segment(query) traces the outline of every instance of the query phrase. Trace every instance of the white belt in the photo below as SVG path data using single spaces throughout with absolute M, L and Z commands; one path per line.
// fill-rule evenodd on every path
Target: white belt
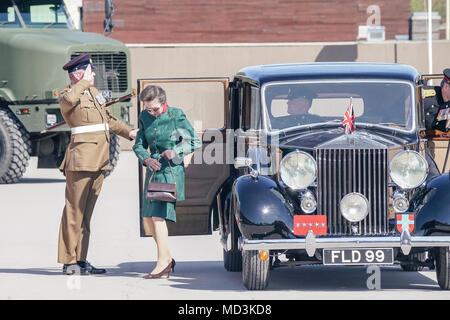
M 77 134 L 93 132 L 100 131 L 109 131 L 109 125 L 106 123 L 101 123 L 103 124 L 99 124 L 83 126 L 75 127 L 71 128 L 71 133 L 73 134 Z

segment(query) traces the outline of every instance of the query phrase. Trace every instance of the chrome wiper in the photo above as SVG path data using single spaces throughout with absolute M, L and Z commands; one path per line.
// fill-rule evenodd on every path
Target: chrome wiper
M 324 121 L 326 122 L 314 123 L 315 124 L 323 124 L 338 123 L 342 123 L 342 120 L 338 119 L 332 119 L 334 120 Z
M 278 129 L 279 133 L 281 133 L 285 135 L 290 132 L 293 131 L 301 130 L 301 131 L 310 129 L 311 128 L 323 125 L 330 124 L 339 124 L 343 121 L 342 120 L 336 119 L 328 121 L 304 124 L 291 127 L 288 128 Z
M 278 129 L 278 134 L 285 136 L 285 137 L 289 135 L 291 132 L 300 130 L 301 132 L 309 127 L 301 126 L 296 126 L 283 129 Z
M 53 25 L 54 25 L 58 22 L 53 22 L 51 23 L 50 23 L 44 26 L 44 29 L 46 29 L 52 26 Z

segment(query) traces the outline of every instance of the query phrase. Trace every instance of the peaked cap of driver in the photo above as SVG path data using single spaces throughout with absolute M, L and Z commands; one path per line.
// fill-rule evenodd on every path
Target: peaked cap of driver
M 444 79 L 445 79 L 447 83 L 450 83 L 450 68 L 447 68 L 443 70 Z
M 295 87 L 293 88 L 289 88 L 287 99 L 291 100 L 292 99 L 300 98 L 300 97 L 304 98 L 308 100 L 312 100 L 315 96 L 315 94 L 309 90 L 305 88 L 299 88 Z

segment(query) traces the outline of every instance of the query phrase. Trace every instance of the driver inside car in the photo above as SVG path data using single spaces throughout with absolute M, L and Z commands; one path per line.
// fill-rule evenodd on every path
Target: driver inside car
M 312 101 L 315 95 L 303 88 L 301 89 L 297 88 L 295 89 L 291 88 L 288 93 L 287 98 L 287 112 L 289 116 L 293 116 L 293 120 L 296 125 L 301 125 L 317 123 L 322 121 L 321 117 L 317 115 L 309 113 L 310 109 L 312 105 Z
M 291 115 L 308 114 L 308 112 L 311 107 L 312 101 L 312 95 L 308 93 L 303 92 L 299 90 L 293 90 L 291 89 L 288 94 L 287 99 L 288 99 L 287 104 L 288 107 L 287 112 Z

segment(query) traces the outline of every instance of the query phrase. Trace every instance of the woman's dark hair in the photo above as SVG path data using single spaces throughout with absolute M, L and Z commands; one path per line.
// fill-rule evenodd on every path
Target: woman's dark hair
M 166 92 L 161 87 L 153 85 L 147 85 L 141 92 L 139 95 L 139 98 L 142 102 L 147 101 L 151 101 L 157 98 L 158 99 L 160 103 L 164 104 L 166 101 Z

